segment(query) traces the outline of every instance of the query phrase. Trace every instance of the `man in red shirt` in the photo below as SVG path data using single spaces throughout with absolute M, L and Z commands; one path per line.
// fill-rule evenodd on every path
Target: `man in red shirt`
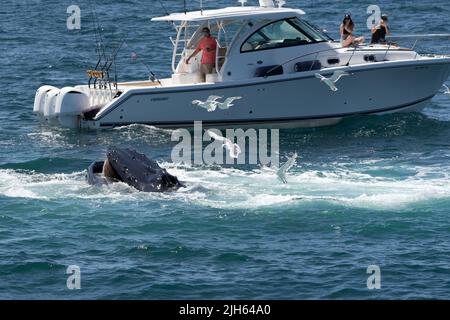
M 186 59 L 186 63 L 189 64 L 189 61 L 201 51 L 202 51 L 202 54 L 200 71 L 205 78 L 206 74 L 210 74 L 214 72 L 215 67 L 217 44 L 215 38 L 211 36 L 211 33 L 209 28 L 206 27 L 202 29 L 203 37 L 200 41 L 196 49 L 189 58 Z

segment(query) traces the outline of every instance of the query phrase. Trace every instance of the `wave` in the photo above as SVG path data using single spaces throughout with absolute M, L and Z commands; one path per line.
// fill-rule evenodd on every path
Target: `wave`
M 86 171 L 70 173 L 47 174 L 17 169 L 0 169 L 0 195 L 6 197 L 38 199 L 48 201 L 63 199 L 106 200 L 113 203 L 136 201 L 148 201 L 177 202 L 184 207 L 184 202 L 190 205 L 220 209 L 241 209 L 280 208 L 326 204 L 339 207 L 347 207 L 378 210 L 406 209 L 419 203 L 440 199 L 450 199 L 450 180 L 447 173 L 442 173 L 442 168 L 416 167 L 413 175 L 406 177 L 397 177 L 377 176 L 344 168 L 326 169 L 322 171 L 314 170 L 304 170 L 304 167 L 297 167 L 287 176 L 288 184 L 284 184 L 277 178 L 274 169 L 259 169 L 248 171 L 232 168 L 189 167 L 170 163 L 161 164 L 188 186 L 176 192 L 161 194 L 139 192 L 123 183 L 112 184 L 99 187 L 88 185 L 85 178 Z
M 125 142 L 132 141 L 137 141 L 144 142 L 151 145 L 158 145 L 162 143 L 167 143 L 171 141 L 171 135 L 175 130 L 159 128 L 153 126 L 141 124 L 132 124 L 130 125 L 113 128 L 114 133 L 119 134 L 121 139 Z

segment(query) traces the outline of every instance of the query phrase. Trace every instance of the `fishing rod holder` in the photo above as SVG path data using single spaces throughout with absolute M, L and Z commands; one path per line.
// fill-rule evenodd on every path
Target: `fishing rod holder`
M 87 74 L 89 78 L 88 83 L 88 88 L 91 88 L 92 85 L 94 89 L 101 89 L 108 90 L 108 89 L 111 91 L 113 87 L 117 90 L 117 82 L 111 80 L 107 71 L 99 70 L 87 70 L 86 73 Z

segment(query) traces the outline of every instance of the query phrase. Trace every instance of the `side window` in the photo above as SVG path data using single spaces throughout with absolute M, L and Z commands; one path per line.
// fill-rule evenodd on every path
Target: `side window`
M 268 49 L 302 45 L 323 41 L 323 39 L 314 35 L 309 28 L 305 29 L 301 22 L 296 18 L 277 21 L 263 27 L 250 36 L 241 47 L 241 52 L 248 52 Z

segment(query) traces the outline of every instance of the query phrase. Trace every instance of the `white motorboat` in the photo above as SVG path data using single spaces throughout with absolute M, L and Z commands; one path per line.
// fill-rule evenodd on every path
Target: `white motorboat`
M 195 121 L 202 121 L 204 126 L 257 126 L 280 127 L 315 126 L 333 124 L 346 117 L 365 114 L 377 114 L 420 110 L 436 95 L 450 74 L 450 55 L 422 55 L 414 50 L 389 44 L 381 45 L 360 45 L 356 47 L 345 48 L 338 42 L 332 40 L 326 33 L 304 19 L 305 13 L 301 10 L 275 6 L 271 0 L 260 0 L 260 6 L 240 6 L 171 14 L 166 16 L 153 18 L 154 22 L 172 22 L 176 27 L 176 38 L 173 39 L 172 74 L 171 78 L 118 83 L 110 79 L 107 70 L 98 68 L 89 71 L 89 84 L 59 89 L 49 86 L 39 87 L 35 98 L 34 111 L 43 122 L 66 127 L 99 128 L 140 123 L 162 127 L 191 127 Z M 186 58 L 196 49 L 204 27 L 209 27 L 217 43 L 215 72 L 202 77 L 200 71 L 200 54 L 187 65 Z

